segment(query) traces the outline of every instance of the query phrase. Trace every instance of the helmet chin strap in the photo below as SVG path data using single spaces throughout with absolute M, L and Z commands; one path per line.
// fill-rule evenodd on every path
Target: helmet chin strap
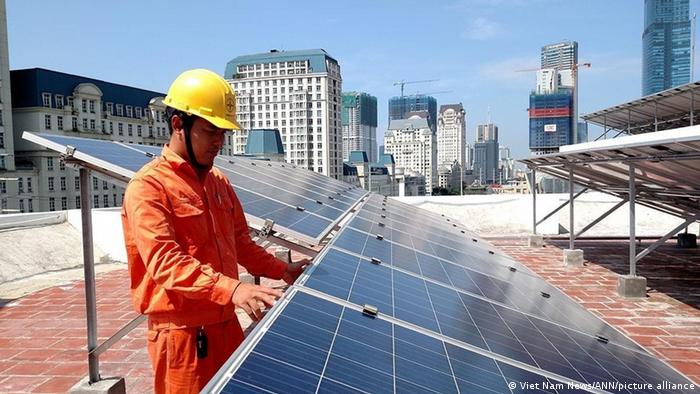
M 192 145 L 190 133 L 190 127 L 183 125 L 186 145 L 188 155 L 190 163 L 196 170 L 206 170 L 208 167 L 202 165 L 197 161 Z

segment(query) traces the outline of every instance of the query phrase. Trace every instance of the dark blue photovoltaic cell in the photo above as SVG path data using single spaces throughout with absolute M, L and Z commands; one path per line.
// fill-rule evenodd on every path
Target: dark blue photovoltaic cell
M 379 312 L 416 325 L 431 331 L 509 358 L 584 383 L 612 381 L 644 383 L 660 381 L 664 379 L 678 382 L 679 376 L 655 358 L 620 346 L 612 342 L 605 344 L 593 337 L 522 313 L 420 278 L 397 271 L 383 265 L 375 265 L 364 259 L 352 256 L 332 248 L 319 262 L 317 270 L 312 272 L 305 286 L 319 290 L 332 287 L 331 294 L 358 305 L 370 304 L 378 307 Z M 411 370 L 410 363 L 402 365 Z M 339 278 L 334 277 L 337 272 L 341 274 Z
M 508 365 L 381 319 L 367 317 L 357 310 L 348 309 L 298 291 L 247 356 L 223 389 L 223 393 L 257 393 L 262 392 L 285 393 L 312 393 L 317 392 L 332 393 L 457 393 L 457 386 L 464 393 L 509 393 L 506 383 L 519 382 L 518 378 L 526 379 L 530 383 L 553 382 L 544 377 Z M 499 371 L 498 367 L 506 367 L 509 375 L 507 380 Z M 304 323 L 299 319 L 312 319 Z
M 638 345 L 599 319 L 595 318 L 580 305 L 540 278 L 511 271 L 502 266 L 484 265 L 474 260 L 459 260 L 469 262 L 465 265 L 453 264 L 454 259 L 445 259 L 422 253 L 387 240 L 377 240 L 375 236 L 362 233 L 351 228 L 347 228 L 338 235 L 333 245 L 369 258 L 376 257 L 386 264 L 476 295 L 513 307 L 520 311 L 550 320 L 574 329 L 603 336 L 612 342 L 638 350 L 642 350 Z M 546 293 L 550 297 L 543 297 L 541 293 Z M 480 272 L 481 267 L 487 268 Z
M 331 225 L 331 221 L 327 219 L 309 214 L 267 198 L 247 191 L 243 189 L 237 189 L 233 187 L 246 213 L 262 219 L 271 219 L 278 225 L 295 231 L 313 238 L 320 234 Z
M 76 148 L 76 152 L 80 152 L 101 160 L 126 169 L 133 172 L 137 172 L 142 166 L 154 159 L 148 156 L 144 153 L 120 145 L 114 142 L 90 139 L 44 134 L 40 134 L 41 137 L 58 144 L 72 146 Z

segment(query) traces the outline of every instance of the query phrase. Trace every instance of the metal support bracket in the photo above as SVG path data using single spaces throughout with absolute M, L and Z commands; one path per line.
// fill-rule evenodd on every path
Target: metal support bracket
M 700 220 L 700 213 L 699 213 L 687 219 L 682 223 L 673 229 L 665 235 L 642 251 L 635 256 L 635 262 L 637 262 L 643 258 L 663 244 L 674 235 L 676 234 L 684 228 L 696 221 Z

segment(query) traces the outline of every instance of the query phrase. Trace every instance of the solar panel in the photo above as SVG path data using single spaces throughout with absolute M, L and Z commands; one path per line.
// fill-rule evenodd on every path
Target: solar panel
M 377 307 L 380 313 L 443 336 L 502 356 L 583 383 L 591 383 L 603 381 L 634 382 L 639 384 L 678 380 L 681 376 L 663 363 L 645 353 L 642 349 L 610 327 L 598 322 L 598 326 L 607 332 L 584 332 L 586 327 L 570 328 L 473 295 L 412 275 L 330 248 L 310 274 L 304 286 L 357 305 L 371 304 Z M 576 324 L 592 319 L 585 310 L 579 310 L 580 316 L 570 316 Z
M 226 379 L 215 380 L 202 391 L 217 393 L 256 393 L 261 392 L 284 393 L 296 392 L 303 393 L 321 392 L 336 393 L 426 393 L 510 392 L 509 384 L 518 386 L 526 383 L 537 384 L 541 387 L 561 387 L 564 392 L 567 386 L 563 382 L 422 333 L 384 319 L 368 317 L 357 309 L 337 304 L 300 291 L 293 291 L 268 322 L 265 335 L 254 338 L 239 353 L 236 358 L 243 361 L 225 370 Z
M 628 197 L 629 177 L 629 167 L 633 166 L 635 173 L 636 202 L 651 208 L 683 218 L 691 217 L 700 212 L 698 202 L 700 198 L 700 126 L 687 127 L 561 147 L 559 153 L 532 157 L 520 161 L 537 170 L 564 179 L 568 179 L 570 167 L 574 174 L 574 182 L 593 190 L 599 191 L 623 198 Z
M 359 199 L 363 192 L 333 179 L 301 169 L 289 168 L 283 164 L 236 157 L 237 167 L 231 164 L 232 158 L 225 160 L 217 159 L 216 165 L 230 180 L 242 204 L 248 221 L 256 227 L 261 227 L 266 220 L 273 220 L 275 224 L 274 230 L 311 244 L 318 244 L 334 227 Z M 89 165 L 93 169 L 126 182 L 143 166 L 161 153 L 162 148 L 158 147 L 55 135 L 24 133 L 28 140 L 66 155 L 68 145 L 74 148 L 73 157 Z M 281 181 L 272 175 L 284 168 L 287 180 Z M 296 185 L 288 183 L 289 177 L 301 179 Z M 327 198 L 323 191 L 333 193 L 334 199 Z
M 580 384 L 592 384 L 587 390 L 602 391 L 600 384 L 626 384 L 689 383 L 686 377 L 654 357 L 525 268 L 450 219 L 374 195 L 364 198 L 365 191 L 287 164 L 264 162 L 235 157 L 216 161 L 231 178 L 249 219 L 268 218 L 291 233 L 309 238 L 330 231 L 346 214 L 355 213 L 317 257 L 312 267 L 289 290 L 204 390 L 220 392 L 530 392 L 539 387 L 543 392 L 574 392 Z M 138 160 L 146 160 L 157 148 L 63 137 L 30 135 L 29 139 L 64 154 L 68 144 L 76 148 L 74 158 L 104 173 L 127 179 L 134 173 L 127 168 Z M 634 392 L 636 388 L 612 386 L 611 391 Z M 643 392 L 669 392 L 662 388 L 644 386 Z M 129 156 L 130 163 L 118 161 Z M 361 197 L 362 206 L 353 207 Z

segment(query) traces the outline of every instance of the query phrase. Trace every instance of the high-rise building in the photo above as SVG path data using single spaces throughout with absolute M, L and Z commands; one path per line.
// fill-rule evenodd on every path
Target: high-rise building
M 224 75 L 238 95 L 237 119 L 244 130 L 234 133 L 233 143 L 224 148 L 235 154 L 244 152 L 248 130 L 255 128 L 279 129 L 284 147 L 286 161 L 338 179 L 343 177 L 341 107 L 342 79 L 338 62 L 323 49 L 284 51 L 273 50 L 267 53 L 239 56 L 228 62 Z
M 416 172 L 425 177 L 426 194 L 430 194 L 433 187 L 437 186 L 437 146 L 435 137 L 426 119 L 414 116 L 408 119 L 392 120 L 385 135 L 385 153 L 393 155 L 396 167 L 401 167 L 406 172 Z
M 11 74 L 14 139 L 15 170 L 7 175 L 16 178 L 17 194 L 7 197 L 9 208 L 25 212 L 64 210 L 80 208 L 81 204 L 89 203 L 95 208 L 120 206 L 123 199 L 123 188 L 104 179 L 92 177 L 91 184 L 92 202 L 80 202 L 79 173 L 64 163 L 56 153 L 20 138 L 24 130 L 43 133 L 157 146 L 161 146 L 168 142 L 170 135 L 165 117 L 164 94 L 75 75 L 38 68 L 20 70 L 13 70 Z
M 529 145 L 530 149 L 533 154 L 543 154 L 557 152 L 560 145 L 567 145 L 573 143 L 573 99 L 572 90 L 568 88 L 561 88 L 557 93 L 543 94 L 537 94 L 533 92 L 530 96 L 529 119 Z
M 438 117 L 437 140 L 438 164 L 451 167 L 452 163 L 458 162 L 462 170 L 465 166 L 465 159 L 466 119 L 463 104 L 457 104 L 441 105 Z
M 481 184 L 485 184 L 496 183 L 499 178 L 499 143 L 495 140 L 488 140 L 484 142 L 476 142 L 474 146 L 474 158 L 472 172 L 475 178 L 479 180 Z
M 362 151 L 367 153 L 368 158 L 371 163 L 375 163 L 378 159 L 376 134 L 377 124 L 377 98 L 366 93 L 356 92 L 344 92 L 342 95 L 342 124 L 343 160 L 347 162 L 350 152 L 355 151 Z
M 415 95 L 392 97 L 389 101 L 389 122 L 396 120 L 406 119 L 415 114 L 410 114 L 408 113 L 422 112 L 426 113 L 423 117 L 427 118 L 430 128 L 434 133 L 436 132 L 437 116 L 437 100 L 431 96 L 417 94 Z
M 541 50 L 541 68 L 537 73 L 537 84 L 535 90 L 530 93 L 529 122 L 529 148 L 534 155 L 556 152 L 561 145 L 578 143 L 577 84 L 578 44 L 573 40 L 543 46 Z
M 541 69 L 553 69 L 557 70 L 557 85 L 562 86 L 573 87 L 576 81 L 574 81 L 574 67 L 578 62 L 578 45 L 576 41 L 565 41 L 563 42 L 547 45 L 541 47 Z
M 690 82 L 691 68 L 691 23 L 689 17 L 689 0 L 645 0 L 643 41 L 642 78 L 642 94 L 645 96 Z
M 490 124 L 485 124 L 477 125 L 476 132 L 476 142 L 498 141 L 498 127 L 492 123 L 488 123 Z

